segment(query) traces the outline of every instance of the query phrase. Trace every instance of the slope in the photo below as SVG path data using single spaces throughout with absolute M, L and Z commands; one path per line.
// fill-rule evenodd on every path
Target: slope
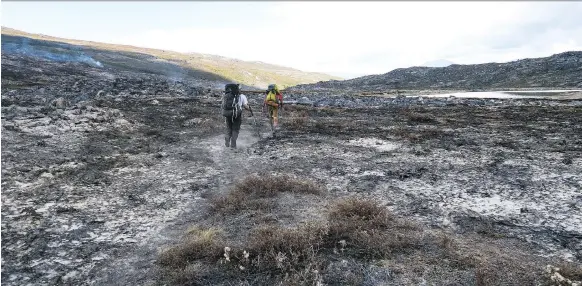
M 65 43 L 91 49 L 115 51 L 116 52 L 124 52 L 139 53 L 147 55 L 179 65 L 185 68 L 193 69 L 214 74 L 220 77 L 254 87 L 263 88 L 270 83 L 276 82 L 284 87 L 293 86 L 299 84 L 305 84 L 340 78 L 320 73 L 306 72 L 291 68 L 258 62 L 251 62 L 234 59 L 213 55 L 194 53 L 181 53 L 170 51 L 129 46 L 60 38 L 37 34 L 33 34 L 6 27 L 2 27 L 2 34 L 4 35 L 25 37 L 38 40 Z
M 371 75 L 343 81 L 328 81 L 315 84 L 298 86 L 293 88 L 300 90 L 317 88 L 322 89 L 336 89 L 366 91 L 373 92 L 394 89 L 448 89 L 479 90 L 513 88 L 582 88 L 582 51 L 571 51 L 552 55 L 548 57 L 524 59 L 505 63 L 490 63 L 470 65 L 464 65 L 454 64 L 447 67 L 413 67 L 396 69 L 387 73 L 378 75 Z

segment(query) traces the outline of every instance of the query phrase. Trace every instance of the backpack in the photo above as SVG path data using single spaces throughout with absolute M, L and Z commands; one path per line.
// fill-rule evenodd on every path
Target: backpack
M 228 117 L 237 118 L 242 115 L 242 110 L 239 105 L 240 96 L 239 85 L 237 84 L 225 84 L 225 94 L 223 97 L 223 103 L 222 110 L 223 116 Z
M 266 104 L 274 107 L 278 107 L 282 102 L 282 95 L 279 90 L 277 85 L 275 84 L 270 84 L 268 87 L 267 91 Z

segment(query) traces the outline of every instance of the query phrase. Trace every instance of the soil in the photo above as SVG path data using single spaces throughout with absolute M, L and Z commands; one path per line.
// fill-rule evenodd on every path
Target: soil
M 410 98 L 374 99 L 385 103 L 369 107 L 287 106 L 281 116 L 281 129 L 271 134 L 266 118 L 260 114 L 259 97 L 249 98 L 257 116 L 252 118 L 245 113 L 237 151 L 224 147 L 224 120 L 219 111 L 220 102 L 213 92 L 174 96 L 169 92 L 136 96 L 122 95 L 77 100 L 64 104 L 42 101 L 37 89 L 18 89 L 2 86 L 2 285 L 150 285 L 158 282 L 158 256 L 161 251 L 181 241 L 184 232 L 194 225 L 221 227 L 229 238 L 242 240 L 259 223 L 265 221 L 290 228 L 303 222 L 323 219 L 330 204 L 340 198 L 355 196 L 372 199 L 398 216 L 423 226 L 429 232 L 443 231 L 468 242 L 466 248 L 492 248 L 500 252 L 532 255 L 545 262 L 569 261 L 579 266 L 582 262 L 582 100 L 511 99 L 505 100 L 436 98 L 426 101 Z M 286 175 L 314 182 L 325 190 L 324 195 L 283 194 L 270 212 L 258 214 L 248 212 L 227 216 L 210 212 L 213 199 L 231 191 L 234 185 L 249 175 Z M 423 283 L 444 285 L 454 280 L 461 285 L 476 285 L 475 278 L 465 270 L 453 272 L 448 276 L 434 272 L 407 272 L 406 267 L 419 261 L 406 256 L 373 262 L 347 260 L 346 264 L 331 264 L 338 269 L 365 269 L 367 285 L 419 285 Z

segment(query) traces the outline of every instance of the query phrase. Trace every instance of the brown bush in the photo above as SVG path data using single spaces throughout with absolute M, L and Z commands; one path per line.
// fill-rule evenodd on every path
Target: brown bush
M 319 107 L 321 108 L 317 108 L 317 113 L 323 116 L 337 116 L 346 111 L 342 108 L 332 107 Z
M 277 272 L 299 272 L 307 268 L 313 268 L 318 265 L 317 256 L 327 234 L 328 230 L 325 225 L 318 223 L 308 223 L 297 228 L 290 229 L 277 226 L 259 226 L 250 236 L 248 246 L 248 250 L 252 257 L 251 266 L 260 271 L 270 270 Z
M 540 285 L 543 280 L 541 273 L 543 273 L 543 269 L 536 267 L 528 261 L 522 261 L 515 259 L 499 256 L 489 256 L 483 261 L 477 264 L 475 271 L 476 286 L 512 285 Z
M 317 195 L 322 193 L 322 189 L 314 183 L 310 181 L 298 179 L 285 175 L 268 175 L 264 176 L 254 176 L 248 177 L 243 181 L 235 186 L 235 190 L 250 195 L 258 197 L 273 197 L 280 193 L 287 192 L 301 194 L 315 194 Z
M 391 133 L 395 136 L 402 139 L 407 140 L 413 143 L 421 142 L 420 135 L 413 130 L 403 127 L 399 127 L 401 128 L 395 128 Z
M 427 114 L 423 112 L 431 112 L 423 108 L 419 109 L 412 108 L 414 109 L 404 108 L 406 109 L 400 109 L 397 113 L 399 118 L 406 120 L 410 124 L 433 124 L 438 122 L 432 114 Z
M 302 105 L 288 105 L 283 109 L 287 112 L 306 112 L 311 109 L 313 108 L 308 106 Z
M 354 198 L 348 198 L 335 204 L 330 211 L 328 217 L 329 225 L 328 246 L 338 248 L 342 251 L 346 250 L 348 254 L 360 257 L 380 258 L 385 256 L 390 253 L 405 250 L 413 247 L 420 242 L 420 235 L 414 232 L 414 226 L 401 222 L 393 217 L 385 208 L 370 200 Z
M 555 266 L 560 270 L 557 272 L 565 278 L 573 281 L 582 282 L 582 266 L 581 264 L 577 264 L 570 262 L 562 262 Z
M 305 111 L 296 111 L 291 113 L 289 117 L 288 116 L 286 121 L 287 121 L 286 125 L 292 130 L 302 129 L 307 125 L 309 117 L 307 112 Z
M 165 283 L 161 285 L 204 285 L 207 279 L 205 278 L 210 275 L 210 270 L 204 263 L 198 262 L 193 263 L 189 264 L 182 268 L 165 269 L 162 274 Z
M 190 231 L 181 244 L 165 250 L 160 254 L 158 262 L 162 266 L 174 269 L 182 269 L 188 265 L 188 261 L 193 261 L 201 259 L 214 259 L 219 258 L 222 254 L 221 252 L 224 245 L 224 240 L 219 229 L 210 228 L 208 229 L 197 229 L 194 231 Z
M 226 241 L 219 230 L 194 228 L 190 231 L 183 243 L 163 252 L 158 260 L 166 281 L 173 285 L 209 285 L 229 282 L 247 285 L 314 285 L 321 283 L 348 285 L 360 285 L 365 280 L 364 265 L 377 259 L 390 260 L 400 265 L 402 276 L 432 278 L 442 282 L 455 280 L 464 285 L 469 283 L 481 286 L 490 285 L 550 285 L 539 260 L 518 251 L 512 251 L 507 254 L 491 244 L 487 237 L 482 243 L 458 237 L 451 233 L 433 233 L 410 222 L 393 216 L 386 208 L 369 199 L 347 198 L 334 203 L 329 210 L 326 222 L 312 222 L 293 227 L 264 224 L 252 229 L 243 242 L 234 237 L 234 241 Z M 282 184 L 275 186 L 266 182 L 264 178 L 250 177 L 235 186 L 234 191 L 223 199 L 228 201 L 224 207 L 238 206 L 242 209 L 253 201 L 270 203 L 280 192 L 319 194 L 320 190 L 313 187 L 312 183 L 298 182 L 294 179 L 284 177 L 274 180 Z M 558 265 L 562 276 L 575 281 L 582 276 L 582 271 L 578 265 Z M 451 271 L 460 277 L 433 277 L 426 273 L 426 266 L 435 271 Z M 353 261 L 349 265 L 343 261 Z
M 251 176 L 236 185 L 234 189 L 228 195 L 214 199 L 212 207 L 213 211 L 222 211 L 226 213 L 231 213 L 246 210 L 270 210 L 275 207 L 275 202 L 271 199 L 283 192 L 299 194 L 310 194 L 319 195 L 324 191 L 314 183 L 310 181 L 300 180 L 284 175 L 280 176 L 268 175 L 266 176 Z
M 337 225 L 337 229 L 338 233 L 350 233 L 359 230 L 364 230 L 368 231 L 386 229 L 390 224 L 393 219 L 393 217 L 384 207 L 380 206 L 373 201 L 355 198 L 349 198 L 337 202 L 330 210 L 328 218 L 331 225 Z
M 316 120 L 315 126 L 314 126 L 316 130 L 327 130 L 329 129 L 331 125 L 321 119 L 320 118 L 317 122 Z
M 407 119 L 410 125 L 411 124 L 417 123 L 424 124 L 431 124 L 438 123 L 438 122 L 433 116 L 424 114 L 414 113 L 412 112 L 407 115 L 408 117 Z
M 250 283 L 252 285 L 315 285 L 321 278 L 322 259 L 320 255 L 320 251 L 327 233 L 327 227 L 320 223 L 308 223 L 295 228 L 288 228 L 270 225 L 261 225 L 251 232 L 246 243 L 232 243 L 233 247 L 221 248 L 221 257 L 214 257 L 214 268 L 209 271 L 199 266 L 198 261 L 189 259 L 186 265 L 173 272 L 172 278 L 174 282 L 183 281 L 190 279 L 202 280 L 205 276 L 220 280 L 220 278 Z M 197 269 L 198 273 L 194 273 Z

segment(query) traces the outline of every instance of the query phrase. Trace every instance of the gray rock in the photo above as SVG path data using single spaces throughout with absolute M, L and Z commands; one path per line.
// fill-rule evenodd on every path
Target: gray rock
M 306 105 L 313 105 L 313 101 L 306 97 L 303 97 L 298 100 L 297 99 L 297 104 Z
M 54 106 L 55 108 L 64 109 L 68 105 L 66 100 L 64 98 L 60 97 L 51 102 L 51 106 Z

